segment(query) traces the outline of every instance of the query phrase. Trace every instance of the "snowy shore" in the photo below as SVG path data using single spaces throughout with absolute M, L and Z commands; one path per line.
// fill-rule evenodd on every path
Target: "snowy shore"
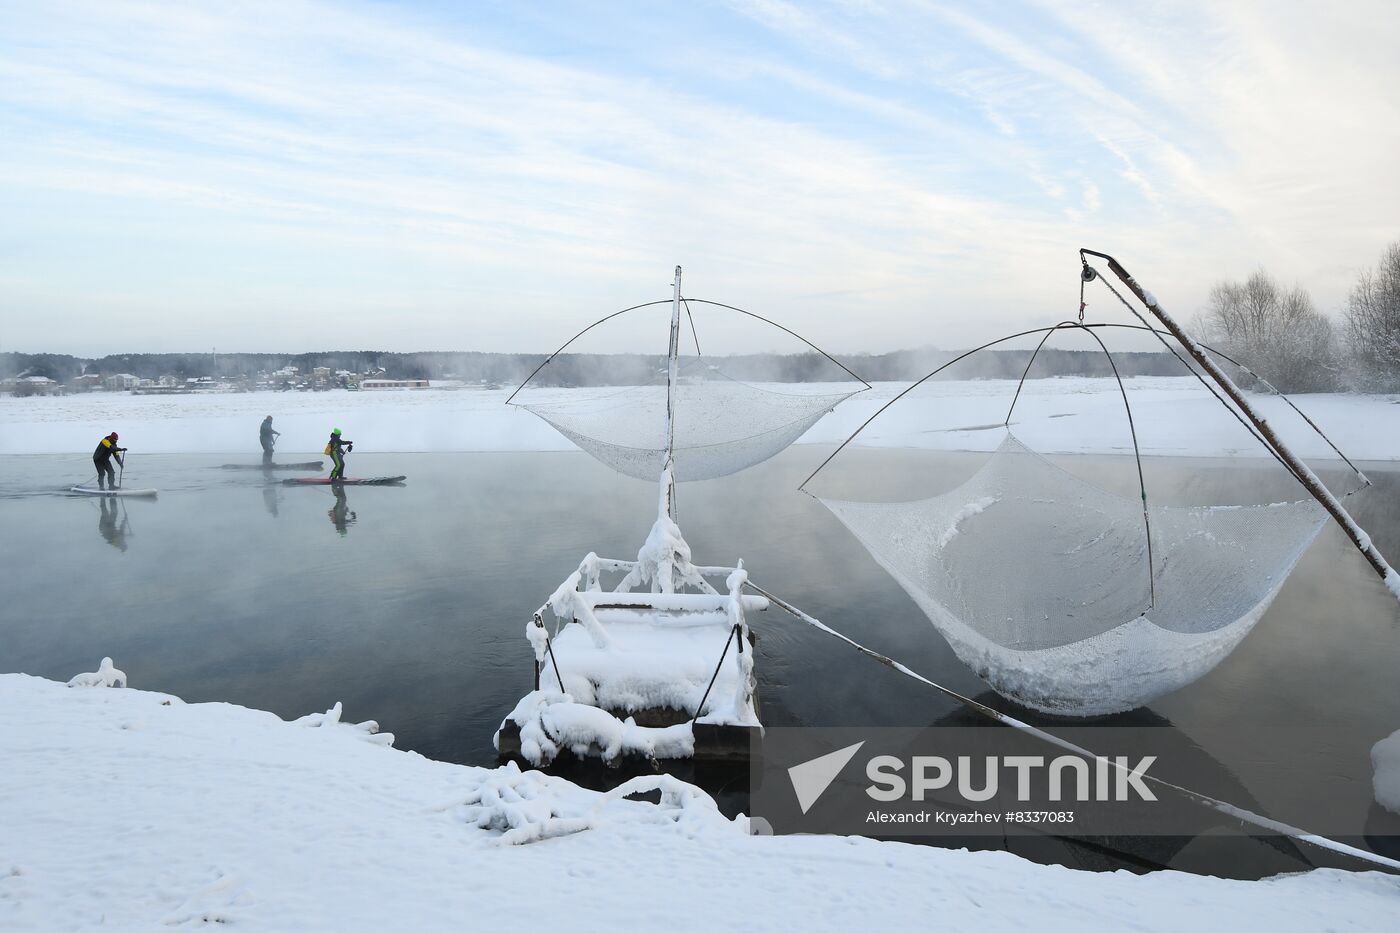
M 528 412 L 504 406 L 509 390 L 431 390 L 392 392 L 256 393 L 224 395 L 137 396 L 109 392 L 62 397 L 0 398 L 0 454 L 89 453 L 101 435 L 116 429 L 131 448 L 149 453 L 256 452 L 256 430 L 263 416 L 271 413 L 280 432 L 279 453 L 318 453 L 331 427 L 339 426 L 366 452 L 571 450 L 573 444 Z M 1015 390 L 1015 380 L 929 382 L 888 411 L 858 439 L 861 445 L 948 450 L 991 450 L 1002 438 L 1001 425 Z M 1044 453 L 1123 453 L 1132 449 L 1116 381 L 1102 378 L 1070 377 L 1029 381 L 1013 422 L 1021 439 Z M 1234 419 L 1190 377 L 1138 377 L 1126 381 L 1141 445 L 1146 454 L 1170 456 L 1268 456 Z M 1325 394 L 1297 396 L 1294 400 L 1351 458 L 1367 460 L 1400 460 L 1400 406 L 1392 396 Z M 845 402 L 806 433 L 800 443 L 839 443 L 905 385 L 883 382 Z M 1277 397 L 1256 396 L 1259 409 L 1305 457 L 1336 457 Z
M 1144 876 L 1085 873 L 1033 864 L 1007 854 L 960 852 L 842 837 L 752 837 L 687 785 L 668 783 L 660 805 L 597 794 L 539 774 L 445 764 L 395 749 L 367 726 L 339 722 L 339 708 L 295 722 L 229 704 L 196 704 L 142 690 L 74 687 L 21 674 L 0 675 L 0 706 L 9 713 L 0 748 L 0 929 L 15 931 L 102 928 L 134 930 L 219 922 L 256 930 L 533 929 L 564 923 L 571 929 L 923 929 L 933 925 L 965 929 L 1388 929 L 1400 910 L 1400 879 L 1380 874 L 1321 870 L 1257 882 L 1237 882 L 1166 872 Z

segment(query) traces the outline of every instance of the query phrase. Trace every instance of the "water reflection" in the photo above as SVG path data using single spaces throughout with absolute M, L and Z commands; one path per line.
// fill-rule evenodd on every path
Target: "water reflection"
M 341 537 L 346 536 L 349 525 L 355 523 L 357 519 L 356 513 L 348 509 L 348 501 L 345 489 L 339 485 L 333 485 L 331 489 L 335 497 L 335 504 L 328 510 L 327 515 Z
M 130 529 L 129 519 L 124 506 L 117 497 L 104 497 L 99 500 L 99 515 L 98 530 L 106 543 L 124 552 L 128 549 L 127 539 Z
M 274 518 L 278 517 L 279 512 L 278 509 L 280 499 L 279 490 L 272 479 L 268 479 L 262 490 L 264 504 L 267 511 Z
M 1065 863 L 1096 870 L 1124 867 L 1171 868 L 1226 877 L 1253 878 L 1285 871 L 1298 871 L 1332 862 L 1286 836 L 1251 831 L 1238 820 L 1203 805 L 1155 787 L 1159 799 L 1143 809 L 1142 821 L 1160 825 L 1166 818 L 1181 834 L 1119 834 L 1103 836 L 1021 831 L 994 836 L 941 837 L 927 840 L 941 846 L 1007 850 L 1033 860 Z M 1296 821 L 1297 815 L 1270 813 L 1239 773 L 1196 741 L 1186 729 L 1148 708 L 1088 719 L 1054 717 L 1012 705 L 1011 714 L 1048 732 L 1102 754 L 1118 755 L 1127 752 L 1130 760 L 1140 760 L 1145 752 L 1154 755 L 1153 776 L 1260 814 Z M 986 728 L 1003 732 L 1002 741 L 1024 745 L 1021 754 L 1045 756 L 1047 745 L 1027 734 L 1013 732 L 964 706 L 931 720 L 933 727 Z M 1092 731 L 1106 728 L 1126 730 L 1112 749 L 1102 747 L 1105 738 Z M 984 691 L 974 698 L 986 706 L 1007 707 L 1006 702 L 992 691 Z

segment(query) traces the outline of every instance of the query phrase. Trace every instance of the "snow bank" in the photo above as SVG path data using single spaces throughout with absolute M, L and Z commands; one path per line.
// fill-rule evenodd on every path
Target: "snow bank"
M 1382 806 L 1395 813 L 1400 814 L 1400 730 L 1373 746 L 1371 755 L 1374 772 L 1373 777 L 1373 784 L 1376 801 Z
M 529 929 L 566 925 L 570 930 L 618 929 L 907 929 L 929 925 L 996 930 L 1389 928 L 1400 909 L 1400 880 L 1376 873 L 1321 871 L 1258 882 L 1236 882 L 1177 874 L 1091 874 L 1034 865 L 1004 853 L 968 853 L 857 839 L 753 836 L 718 813 L 702 792 L 666 778 L 647 778 L 602 795 L 538 773 L 450 765 L 365 741 L 358 730 L 326 715 L 318 729 L 229 704 L 185 704 L 175 698 L 134 689 L 72 690 L 37 677 L 0 674 L 0 707 L 8 713 L 0 744 L 0 928 L 8 933 L 98 927 L 129 930 L 223 922 L 244 930 Z M 659 805 L 626 799 L 627 794 L 654 788 L 662 791 Z
M 395 736 L 391 733 L 381 733 L 377 721 L 369 720 L 359 723 L 345 723 L 341 722 L 342 704 L 337 702 L 324 713 L 312 713 L 294 720 L 294 724 L 310 728 L 346 728 L 364 740 L 380 745 L 391 746 Z
M 0 453 L 89 453 L 100 436 L 117 429 L 131 449 L 149 453 L 224 452 L 257 453 L 257 428 L 264 415 L 273 414 L 279 432 L 279 453 L 320 453 L 330 428 L 339 425 L 362 452 L 572 450 L 574 445 L 534 415 L 505 405 L 509 390 L 429 390 L 414 392 L 253 393 L 226 395 L 137 396 L 107 392 L 65 397 L 0 397 Z M 928 382 L 888 411 L 860 437 L 861 445 L 950 450 L 992 450 L 1001 439 L 1000 426 L 1015 389 L 1015 380 Z M 1035 449 L 1050 453 L 1123 453 L 1131 449 L 1117 385 L 1112 379 L 1071 377 L 1031 381 L 1016 407 L 1017 433 Z M 1154 455 L 1268 456 L 1192 377 L 1138 377 L 1126 381 L 1145 452 Z M 1393 396 L 1318 394 L 1293 399 L 1353 458 L 1376 460 L 1400 459 L 1400 407 Z M 799 443 L 839 443 L 905 385 L 883 382 L 838 406 L 803 435 Z M 1332 459 L 1336 456 L 1277 398 L 1253 395 L 1252 402 L 1303 456 Z M 536 390 L 537 399 L 554 392 L 566 400 L 570 389 Z

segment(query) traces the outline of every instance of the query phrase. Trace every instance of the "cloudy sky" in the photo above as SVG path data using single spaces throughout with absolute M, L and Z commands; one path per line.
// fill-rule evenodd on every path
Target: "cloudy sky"
M 2 0 L 0 4 L 0 349 L 96 354 L 141 350 L 302 350 L 330 348 L 543 350 L 605 312 L 668 294 L 673 265 L 686 266 L 685 292 L 772 315 L 835 351 L 969 345 L 1013 327 L 1053 322 L 1076 310 L 1078 246 L 1113 252 L 1182 317 L 1199 309 L 1212 282 L 1264 267 L 1309 289 L 1323 310 L 1338 311 L 1357 272 L 1400 235 L 1400 18 L 1393 2 L 1095 2 L 1061 0 L 968 4 L 900 0 L 491 3 L 147 3 Z

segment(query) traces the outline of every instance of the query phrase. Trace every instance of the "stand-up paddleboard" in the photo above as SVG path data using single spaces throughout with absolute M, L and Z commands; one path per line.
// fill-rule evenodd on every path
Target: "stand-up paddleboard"
M 290 463 L 244 464 L 225 464 L 220 468 L 232 470 L 242 469 L 251 470 L 320 470 L 324 468 L 324 461 L 317 461 Z
M 313 477 L 291 478 L 282 480 L 283 485 L 304 486 L 359 485 L 400 485 L 406 480 L 406 476 L 349 478 L 334 481 L 326 477 Z
M 153 488 L 149 489 L 134 489 L 130 488 L 102 489 L 90 486 L 72 486 L 70 492 L 75 494 L 108 497 L 157 497 L 158 490 Z

